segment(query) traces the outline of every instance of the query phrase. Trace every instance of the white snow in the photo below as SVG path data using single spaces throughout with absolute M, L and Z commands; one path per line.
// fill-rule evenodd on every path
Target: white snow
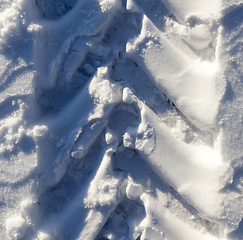
M 167 40 L 165 35 L 157 30 L 148 18 L 145 15 L 143 22 L 142 30 L 140 36 L 132 43 L 128 43 L 127 48 L 127 52 L 129 55 L 148 74 L 162 92 L 169 96 L 178 108 L 199 128 L 210 131 L 211 128 L 216 128 L 216 123 L 215 123 L 218 110 L 219 101 L 224 93 L 224 87 L 225 83 L 217 79 L 218 65 L 216 61 L 215 62 L 203 61 L 199 59 L 196 61 L 190 58 L 181 52 Z M 192 29 L 189 35 L 189 39 L 196 47 L 203 48 L 204 42 L 205 41 L 195 34 Z
M 6 232 L 8 236 L 12 239 L 18 239 L 23 237 L 25 233 L 27 228 L 27 224 L 24 218 L 23 218 L 19 216 L 16 217 L 8 218 L 6 222 Z
M 218 15 L 221 9 L 222 4 L 220 0 L 216 0 L 210 1 L 209 0 L 203 1 L 185 0 L 182 5 L 180 1 L 181 0 L 161 0 L 168 8 L 172 14 L 176 16 L 179 20 L 183 22 L 186 18 L 188 15 L 195 14 L 199 14 L 204 13 L 212 15 Z
M 0 0 L 0 220 L 0 239 L 13 240 L 81 240 L 85 239 L 140 240 L 237 240 L 242 238 L 243 199 L 242 142 L 242 82 L 243 10 L 241 1 L 146 0 Z
M 37 202 L 31 199 L 24 199 L 26 200 L 22 201 L 20 206 L 21 206 L 22 215 L 30 225 L 35 224 L 37 223 L 39 214 L 40 214 L 40 208 Z

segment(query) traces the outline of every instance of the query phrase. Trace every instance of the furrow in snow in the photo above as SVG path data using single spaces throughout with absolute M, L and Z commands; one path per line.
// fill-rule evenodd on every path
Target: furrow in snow
M 102 68 L 98 69 L 97 73 L 85 87 L 80 92 L 59 114 L 54 117 L 43 119 L 33 130 L 33 135 L 35 136 L 38 147 L 38 166 L 40 174 L 39 190 L 41 194 L 45 188 L 59 182 L 67 170 L 67 165 L 70 160 L 70 154 L 78 158 L 83 157 L 96 138 L 106 125 L 107 121 L 106 119 L 115 107 L 121 100 L 121 87 L 116 83 L 112 83 L 109 77 L 109 71 L 107 66 Z M 94 129 L 85 127 L 89 122 L 93 122 Z M 82 133 L 81 137 L 79 138 L 80 133 Z

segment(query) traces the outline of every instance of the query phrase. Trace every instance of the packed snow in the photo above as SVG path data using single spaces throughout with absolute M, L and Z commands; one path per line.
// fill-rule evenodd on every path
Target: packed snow
M 243 240 L 243 169 L 242 88 L 243 4 L 242 0 L 203 0 L 42 0 L 0 0 L 0 173 L 0 239 L 13 240 L 212 240 Z

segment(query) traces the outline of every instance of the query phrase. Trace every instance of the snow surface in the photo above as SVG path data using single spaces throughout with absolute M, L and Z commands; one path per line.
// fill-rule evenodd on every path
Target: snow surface
M 243 175 L 242 84 L 243 1 L 239 0 L 224 1 L 168 0 L 0 0 L 0 173 L 0 239 L 13 240 L 106 240 L 238 240 L 243 239 Z

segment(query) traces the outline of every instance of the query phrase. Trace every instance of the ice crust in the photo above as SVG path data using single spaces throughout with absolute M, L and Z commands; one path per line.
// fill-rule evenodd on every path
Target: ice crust
M 0 239 L 13 240 L 90 240 L 95 239 L 126 240 L 131 239 L 152 240 L 237 240 L 242 238 L 242 203 L 243 189 L 242 166 L 242 103 L 242 55 L 242 4 L 238 1 L 226 1 L 160 0 L 65 0 L 56 2 L 44 0 L 0 0 L 0 163 Z

